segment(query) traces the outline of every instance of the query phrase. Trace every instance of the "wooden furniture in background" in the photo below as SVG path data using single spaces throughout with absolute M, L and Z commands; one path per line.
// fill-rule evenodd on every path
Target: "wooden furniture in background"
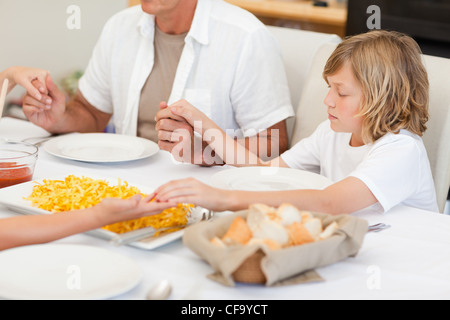
M 320 32 L 337 34 L 341 37 L 345 36 L 347 13 L 347 6 L 343 3 L 332 0 L 328 0 L 328 7 L 321 7 L 313 6 L 313 1 L 307 0 L 224 0 L 227 2 L 233 4 L 251 12 L 266 24 L 271 25 L 285 26 Z M 129 6 L 140 4 L 140 0 L 129 0 Z
M 224 0 L 227 2 L 238 6 L 251 12 L 258 17 L 262 21 L 267 24 L 282 26 L 293 26 L 305 30 L 338 34 L 341 38 L 345 36 L 346 23 L 347 17 L 347 7 L 345 2 L 339 2 L 335 0 L 328 0 L 328 7 L 322 7 L 314 6 L 313 1 L 307 0 Z

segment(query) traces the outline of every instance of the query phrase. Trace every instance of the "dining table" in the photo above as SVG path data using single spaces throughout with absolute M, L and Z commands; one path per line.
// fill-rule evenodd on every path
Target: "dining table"
M 331 264 L 316 269 L 322 280 L 299 284 L 268 286 L 260 284 L 236 283 L 232 286 L 227 286 L 208 277 L 214 271 L 211 266 L 186 246 L 181 237 L 152 249 L 144 249 L 128 245 L 117 246 L 102 238 L 86 233 L 72 235 L 48 244 L 81 245 L 103 249 L 131 259 L 138 265 L 142 272 L 142 279 L 133 288 L 107 299 L 116 300 L 145 300 L 149 290 L 161 280 L 170 281 L 172 288 L 168 300 L 200 300 L 243 301 L 250 300 L 266 302 L 277 300 L 407 300 L 450 299 L 450 216 L 440 213 L 436 213 L 402 205 L 398 205 L 385 213 L 367 211 L 353 214 L 362 219 L 366 219 L 369 225 L 383 223 L 390 227 L 376 232 L 367 232 L 357 254 Z M 202 166 L 176 161 L 169 152 L 161 150 L 148 158 L 112 163 L 95 163 L 61 158 L 47 152 L 40 146 L 33 179 L 44 179 L 50 176 L 76 174 L 119 177 L 129 182 L 154 188 L 172 180 L 192 177 L 211 185 L 211 178 L 216 174 L 234 168 L 228 165 L 218 166 Z M 40 138 L 49 136 L 48 132 L 26 120 L 5 117 L 0 120 L 0 138 L 37 142 Z M 23 214 L 0 204 L 0 218 L 14 217 Z

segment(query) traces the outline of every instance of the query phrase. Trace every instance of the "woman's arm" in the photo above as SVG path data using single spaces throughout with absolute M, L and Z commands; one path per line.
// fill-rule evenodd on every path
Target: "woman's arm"
M 26 89 L 29 95 L 33 96 L 40 101 L 42 98 L 42 94 L 46 94 L 47 90 L 45 86 L 45 81 L 49 73 L 48 71 L 34 68 L 30 68 L 18 66 L 14 66 L 7 69 L 0 73 L 0 84 L 2 84 L 5 79 L 8 79 L 9 83 L 7 92 L 9 93 L 17 84 L 20 85 Z M 49 105 L 52 101 L 46 101 Z
M 22 216 L 0 219 L 0 250 L 26 245 L 50 242 L 71 235 L 84 232 L 117 222 L 134 219 L 144 216 L 156 214 L 167 208 L 177 205 L 169 202 L 161 203 L 148 201 L 153 195 L 144 199 L 138 197 L 134 197 L 126 200 L 109 198 L 104 200 L 99 204 L 93 207 L 86 209 L 46 215 Z
M 22 216 L 7 218 L 0 220 L 0 250 L 26 245 L 44 243 L 62 238 L 74 234 L 97 228 L 97 222 L 95 216 L 89 214 L 90 210 L 87 209 L 85 212 L 70 212 L 50 215 Z

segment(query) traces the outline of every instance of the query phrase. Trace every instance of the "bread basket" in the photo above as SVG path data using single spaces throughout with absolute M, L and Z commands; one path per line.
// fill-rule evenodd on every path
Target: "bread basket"
M 238 282 L 249 283 L 257 283 L 261 284 L 266 282 L 266 277 L 261 267 L 262 259 L 266 256 L 262 250 L 258 250 L 253 254 L 246 258 L 246 260 L 232 273 L 232 277 L 234 281 Z
M 246 219 L 249 210 L 245 210 L 218 218 L 213 221 L 198 223 L 185 230 L 183 237 L 184 244 L 201 258 L 210 264 L 214 272 L 208 275 L 208 277 L 227 286 L 234 286 L 236 282 L 258 284 L 268 286 L 283 285 L 313 281 L 321 279 L 313 269 L 331 264 L 351 256 L 355 256 L 361 247 L 368 226 L 367 221 L 350 215 L 335 216 L 313 212 L 314 217 L 319 217 L 325 226 L 335 221 L 339 224 L 338 230 L 328 239 L 306 244 L 275 250 L 271 250 L 262 244 L 242 245 L 235 245 L 224 247 L 218 247 L 210 242 L 216 236 L 223 236 L 238 215 Z

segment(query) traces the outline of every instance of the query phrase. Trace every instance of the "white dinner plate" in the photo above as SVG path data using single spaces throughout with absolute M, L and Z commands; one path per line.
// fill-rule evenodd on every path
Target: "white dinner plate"
M 103 163 L 128 161 L 141 159 L 149 157 L 155 154 L 159 151 L 158 145 L 154 142 L 150 140 L 138 137 L 109 133 L 74 133 L 56 137 L 49 140 L 43 144 L 44 150 L 53 155 L 61 158 L 86 162 L 96 162 Z
M 250 191 L 273 191 L 299 189 L 323 189 L 332 184 L 332 181 L 325 177 L 318 174 L 306 171 L 288 168 L 264 167 L 244 167 L 230 169 L 219 172 L 213 175 L 211 179 L 211 184 L 217 188 Z
M 0 253 L 0 297 L 8 299 L 21 300 L 44 300 L 107 299 L 129 291 L 141 282 L 143 275 L 141 268 L 131 259 L 113 252 L 101 248 L 83 245 L 57 244 L 46 244 L 42 245 L 33 245 L 6 250 Z
M 31 206 L 31 202 L 25 199 L 32 193 L 33 186 L 37 183 L 43 183 L 43 179 L 40 179 L 11 186 L 4 188 L 0 188 L 0 204 L 3 205 L 9 209 L 19 213 L 29 215 L 52 214 L 51 212 L 35 207 Z M 151 250 L 167 244 L 181 238 L 184 232 L 184 229 L 174 232 L 162 234 L 161 235 L 132 242 L 127 245 L 146 250 Z M 108 230 L 100 228 L 85 232 L 86 234 L 107 240 L 112 240 L 117 234 Z M 128 181 L 129 185 L 138 188 L 143 194 L 149 194 L 154 191 L 148 187 L 135 184 Z M 112 186 L 117 185 L 119 179 L 108 178 L 96 176 L 88 176 L 91 178 L 98 179 L 102 179 L 108 182 Z M 50 177 L 46 179 L 59 179 L 63 180 L 66 177 Z

